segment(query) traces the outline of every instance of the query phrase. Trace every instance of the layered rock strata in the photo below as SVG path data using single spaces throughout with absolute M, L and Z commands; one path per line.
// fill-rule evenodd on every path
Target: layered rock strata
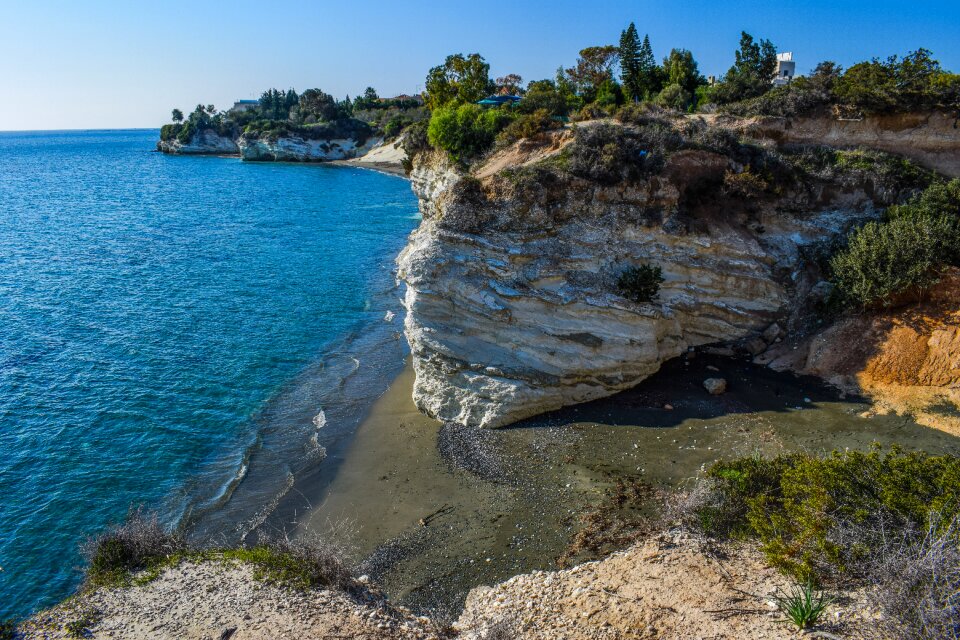
M 162 140 L 157 143 L 157 150 L 166 153 L 184 155 L 235 155 L 240 153 L 240 149 L 236 140 L 228 136 L 222 136 L 212 129 L 206 129 L 197 134 L 186 144 L 174 139 L 166 141 Z
M 267 136 L 255 137 L 241 136 L 238 141 L 241 158 L 250 161 L 273 161 L 318 162 L 355 158 L 364 154 L 378 144 L 380 140 L 372 136 L 361 143 L 351 138 L 324 140 L 309 140 L 297 136 L 281 137 L 271 137 Z
M 492 428 L 565 406 L 606 396 L 635 385 L 658 370 L 662 362 L 696 346 L 758 335 L 775 320 L 788 324 L 818 279 L 812 254 L 876 212 L 870 186 L 807 185 L 799 192 L 788 191 L 762 206 L 747 205 L 728 195 L 704 206 L 691 204 L 704 185 L 745 168 L 724 155 L 702 151 L 682 151 L 672 154 L 661 173 L 640 182 L 604 185 L 578 179 L 545 180 L 543 184 L 517 188 L 480 166 L 467 176 L 435 152 L 419 154 L 410 178 L 424 219 L 399 257 L 399 277 L 406 285 L 406 335 L 411 347 L 416 378 L 414 398 L 420 410 L 441 420 Z M 647 263 L 661 267 L 664 279 L 658 295 L 648 303 L 634 303 L 619 293 L 616 279 L 627 267 Z M 562 137 L 533 150 L 511 149 L 510 164 L 495 156 L 486 164 L 522 168 L 556 156 L 565 143 Z

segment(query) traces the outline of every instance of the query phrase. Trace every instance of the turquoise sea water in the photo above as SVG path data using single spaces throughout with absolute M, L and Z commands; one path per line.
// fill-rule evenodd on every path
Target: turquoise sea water
M 80 132 L 0 133 L 0 568 L 0 617 L 24 614 L 67 596 L 80 579 L 78 542 L 124 516 L 131 503 L 156 508 L 167 521 L 192 523 L 208 536 L 232 537 L 260 517 L 297 471 L 321 463 L 326 442 L 343 435 L 365 402 L 383 389 L 383 376 L 402 365 L 399 319 L 384 321 L 387 309 L 401 316 L 392 274 L 394 256 L 416 223 L 416 202 L 405 180 L 359 169 L 311 165 L 242 163 L 237 159 L 171 157 L 152 152 L 157 131 Z

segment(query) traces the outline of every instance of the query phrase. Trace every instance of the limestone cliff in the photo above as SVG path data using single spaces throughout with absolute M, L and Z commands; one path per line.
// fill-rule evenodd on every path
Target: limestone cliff
M 794 118 L 762 117 L 743 119 L 726 116 L 707 116 L 715 125 L 732 127 L 753 138 L 771 140 L 780 145 L 799 144 L 813 144 L 844 148 L 864 147 L 903 155 L 928 168 L 953 177 L 960 177 L 960 113 L 932 112 L 882 115 L 870 115 L 858 118 L 840 119 L 828 113 Z
M 660 165 L 614 181 L 577 168 L 577 162 L 614 153 L 608 143 L 577 150 L 593 123 L 581 124 L 575 137 L 568 130 L 538 142 L 525 141 L 497 153 L 469 172 L 456 168 L 439 152 L 420 152 L 410 179 L 424 218 L 398 259 L 400 279 L 406 284 L 406 330 L 416 374 L 414 397 L 419 409 L 442 420 L 491 428 L 567 405 L 606 396 L 632 386 L 657 371 L 661 363 L 697 345 L 755 337 L 776 321 L 783 327 L 796 326 L 820 276 L 817 265 L 825 246 L 900 196 L 897 187 L 869 174 L 826 176 L 822 172 L 798 176 L 783 167 L 784 159 L 732 142 L 700 123 L 692 129 L 683 120 L 638 127 L 636 148 L 619 163 L 660 156 Z M 617 277 L 626 267 L 643 263 L 660 265 L 665 279 L 657 296 L 647 303 L 631 302 L 617 290 Z M 658 140 L 681 134 L 692 136 L 687 142 L 672 142 L 669 153 L 653 152 Z
M 372 136 L 361 142 L 352 138 L 321 140 L 305 139 L 295 135 L 287 136 L 276 136 L 262 135 L 250 136 L 245 134 L 239 138 L 238 143 L 242 159 L 250 161 L 279 161 L 314 162 L 351 159 L 364 154 L 381 141 Z
M 228 136 L 222 136 L 212 129 L 205 129 L 195 136 L 187 143 L 182 143 L 175 138 L 168 140 L 160 140 L 157 144 L 157 150 L 166 153 L 184 155 L 235 155 L 240 153 L 240 149 L 235 139 Z

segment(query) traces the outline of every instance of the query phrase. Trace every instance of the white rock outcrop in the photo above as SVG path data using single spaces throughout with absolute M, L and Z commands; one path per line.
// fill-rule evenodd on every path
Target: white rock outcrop
M 364 154 L 381 141 L 375 137 L 367 138 L 362 144 L 351 138 L 323 140 L 315 140 L 305 139 L 298 136 L 278 137 L 274 138 L 269 136 L 253 137 L 241 136 L 238 142 L 240 153 L 243 160 L 254 161 L 277 161 L 314 162 L 351 159 Z
M 719 161 L 714 154 L 679 152 L 672 157 L 663 176 L 638 185 L 600 186 L 580 183 L 554 186 L 557 196 L 538 194 L 536 204 L 508 198 L 476 201 L 478 179 L 462 175 L 438 155 L 417 157 L 411 180 L 424 219 L 398 258 L 399 277 L 405 285 L 405 332 L 412 351 L 416 379 L 413 398 L 422 411 L 441 420 L 485 427 L 496 427 L 568 405 L 607 396 L 635 385 L 658 370 L 662 362 L 694 346 L 754 336 L 790 313 L 815 282 L 804 275 L 804 250 L 834 237 L 875 212 L 863 192 L 851 191 L 837 198 L 834 205 L 811 213 L 764 213 L 762 228 L 732 212 L 678 231 L 668 217 L 682 197 L 684 179 Z M 641 263 L 659 264 L 665 279 L 656 299 L 639 305 L 617 294 L 616 279 L 624 268 Z
M 212 129 L 207 129 L 202 131 L 185 145 L 178 140 L 161 141 L 157 142 L 157 150 L 165 153 L 185 155 L 235 155 L 241 152 L 236 140 L 228 136 L 222 136 Z

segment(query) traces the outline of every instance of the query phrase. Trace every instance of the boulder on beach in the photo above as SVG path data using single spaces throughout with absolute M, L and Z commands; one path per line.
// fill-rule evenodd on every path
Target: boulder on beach
M 727 381 L 723 378 L 708 378 L 703 383 L 704 388 L 712 395 L 720 395 L 726 392 L 727 388 Z

